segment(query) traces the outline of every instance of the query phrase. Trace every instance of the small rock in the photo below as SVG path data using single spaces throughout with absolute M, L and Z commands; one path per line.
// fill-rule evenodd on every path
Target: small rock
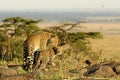
M 120 65 L 118 66 L 116 66 L 115 69 L 116 73 L 119 74 L 120 74 Z
M 95 64 L 93 65 L 88 67 L 87 73 L 86 71 L 83 75 L 84 76 L 88 76 L 95 73 L 98 69 L 99 71 L 99 69 L 101 65 L 99 64 Z
M 107 78 L 116 76 L 116 74 L 112 69 L 111 67 L 107 66 L 101 66 L 100 69 L 95 72 L 95 75 L 99 75 L 104 77 L 108 77 Z
M 10 61 L 9 63 L 8 61 L 8 66 L 15 66 L 19 64 L 16 62 Z

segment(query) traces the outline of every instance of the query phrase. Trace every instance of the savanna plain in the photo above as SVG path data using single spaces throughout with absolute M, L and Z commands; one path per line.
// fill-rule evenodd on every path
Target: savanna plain
M 1 50 L 7 50 L 4 54 L 7 54 L 3 56 L 1 55 L 0 64 L 0 79 L 3 80 L 55 80 L 120 80 L 120 23 L 91 23 L 87 22 L 83 23 L 75 23 L 67 22 L 63 23 L 55 22 L 46 22 L 41 20 L 37 21 L 22 18 L 18 17 L 13 17 L 15 18 L 9 18 L 5 20 L 4 21 L 1 25 L 0 28 L 0 44 Z M 43 31 L 52 33 L 56 34 L 59 38 L 61 43 L 61 45 L 66 43 L 71 45 L 69 50 L 68 51 L 64 51 L 61 55 L 55 57 L 53 61 L 56 65 L 53 66 L 48 64 L 46 67 L 48 69 L 47 71 L 39 69 L 36 71 L 29 72 L 29 71 L 23 69 L 23 44 L 26 38 L 31 35 L 35 33 L 35 34 L 39 32 L 39 31 Z M 3 33 L 7 33 L 10 29 L 12 31 L 9 31 L 13 33 L 9 35 L 11 36 L 5 35 L 3 35 Z M 2 52 L 4 51 L 0 52 L 2 54 L 4 53 Z

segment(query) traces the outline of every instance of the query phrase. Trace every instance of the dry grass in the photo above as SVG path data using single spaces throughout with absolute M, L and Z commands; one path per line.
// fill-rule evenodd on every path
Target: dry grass
M 109 59 L 111 59 L 119 61 L 120 59 L 119 60 L 120 56 L 120 37 L 105 37 L 102 39 L 97 39 L 93 40 L 93 39 L 90 40 L 92 45 L 92 49 L 96 52 L 100 51 L 101 49 L 102 51 L 102 58 Z
M 91 41 L 93 51 L 97 52 L 98 54 L 102 49 L 102 55 L 101 57 L 103 58 L 117 60 L 117 61 L 120 60 L 119 57 L 120 59 L 120 23 L 82 23 L 79 25 L 85 28 L 75 28 L 71 31 L 73 32 L 78 31 L 93 32 L 101 32 L 103 35 L 104 36 L 103 39 L 93 39 L 95 40 L 91 39 L 90 41 Z M 44 27 L 45 29 L 45 25 L 47 27 L 61 24 L 57 22 L 53 22 L 51 23 L 46 23 L 48 24 L 44 23 L 39 24 L 37 25 L 42 28 Z
M 100 52 L 98 51 L 102 50 L 102 55 L 101 57 L 109 60 L 110 59 L 118 61 L 120 61 L 120 24 L 114 23 L 104 23 L 106 24 L 98 23 L 100 24 L 96 23 L 84 23 L 80 25 L 87 28 L 82 29 L 82 30 L 87 32 L 90 31 L 96 32 L 97 31 L 101 32 L 103 35 L 104 36 L 103 39 L 92 39 L 90 40 L 92 45 L 92 49 L 96 52 Z

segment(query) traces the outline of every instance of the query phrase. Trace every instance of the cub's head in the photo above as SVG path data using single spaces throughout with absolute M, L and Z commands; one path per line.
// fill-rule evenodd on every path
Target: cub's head
M 66 53 L 69 53 L 67 52 L 71 51 L 72 48 L 71 48 L 70 44 L 64 44 L 64 45 L 56 47 L 55 50 L 56 48 L 56 54 L 59 55 Z
M 59 43 L 59 40 L 57 35 L 53 34 L 52 34 L 50 39 L 48 39 L 47 44 L 48 47 L 57 47 Z

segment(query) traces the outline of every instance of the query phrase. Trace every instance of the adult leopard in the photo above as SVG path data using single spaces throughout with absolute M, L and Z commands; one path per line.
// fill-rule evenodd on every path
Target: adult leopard
M 34 34 L 27 38 L 24 43 L 24 68 L 28 70 L 29 69 L 31 71 L 33 67 L 33 65 L 36 59 L 35 55 L 38 55 L 38 52 L 44 49 L 55 47 L 57 47 L 59 43 L 59 41 L 58 36 L 52 33 L 47 32 L 43 31 L 40 32 L 35 34 Z

